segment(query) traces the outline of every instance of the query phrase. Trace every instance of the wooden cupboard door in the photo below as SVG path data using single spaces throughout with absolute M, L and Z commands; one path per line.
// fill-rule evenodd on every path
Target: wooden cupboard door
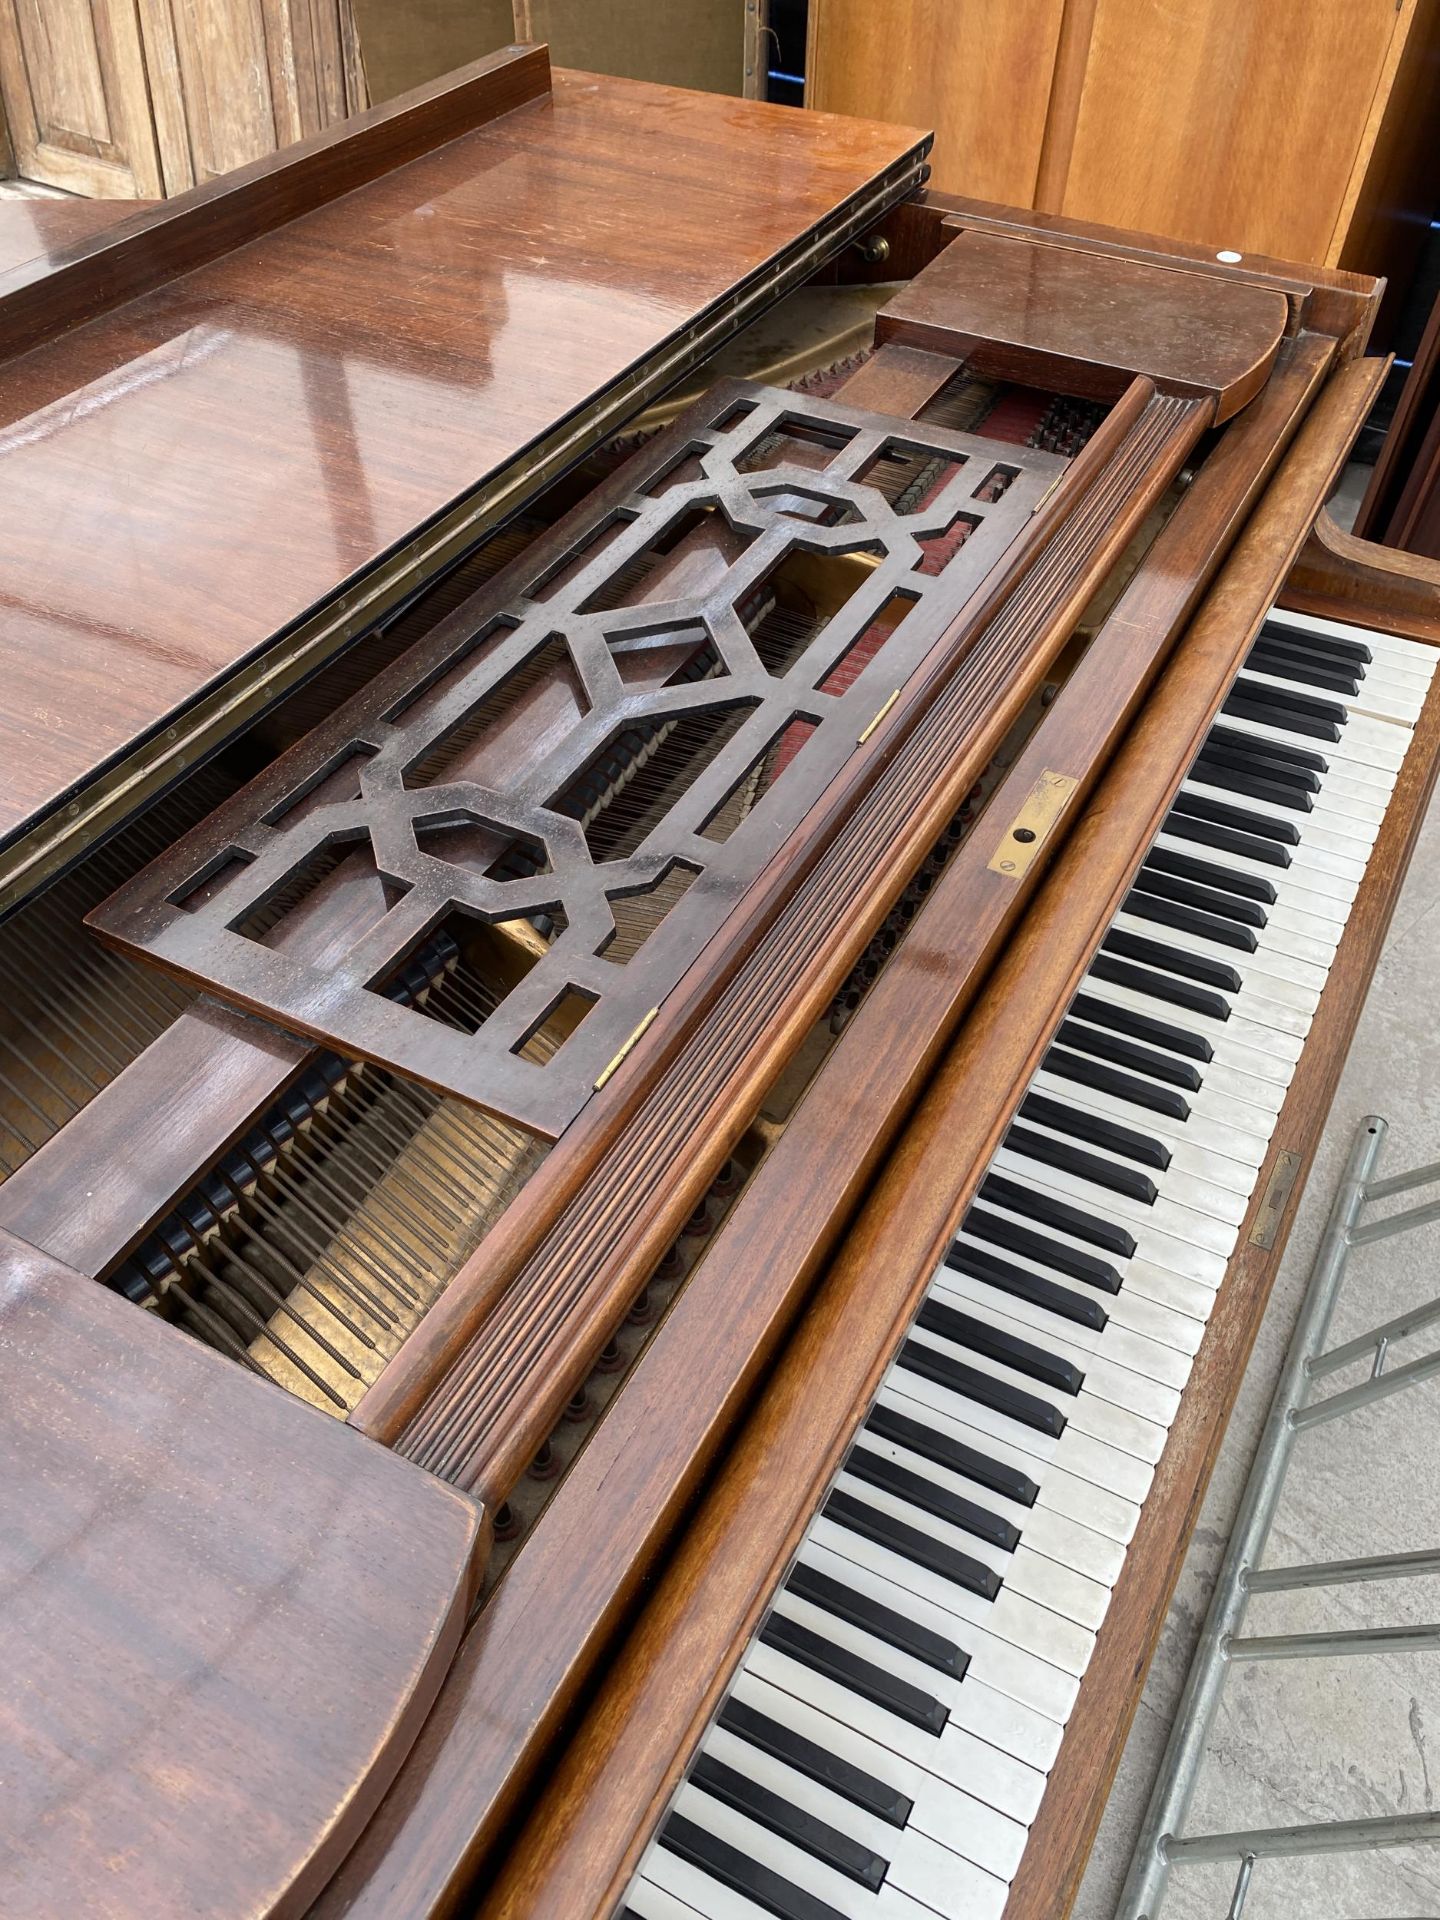
M 0 0 L 0 83 L 17 172 L 26 178 L 98 198 L 150 197 L 161 193 L 161 169 L 149 107 L 146 74 L 135 0 Z
M 1065 0 L 913 0 L 904 5 L 876 4 L 876 0 L 811 0 L 807 104 L 819 109 L 935 129 L 932 183 L 937 189 L 1024 206 L 1033 202 Z
M 1303 6 L 1254 5 L 1254 0 L 1090 0 L 1095 14 L 1077 97 L 1066 102 L 1061 80 L 1051 110 L 1051 147 L 1074 134 L 1068 157 L 1047 154 L 1046 179 L 1061 183 L 1059 202 L 1043 193 L 1041 206 L 1077 218 L 1157 232 L 1194 243 L 1321 264 L 1336 263 L 1415 4 L 1410 0 L 1307 0 Z
M 225 173 L 305 137 L 342 117 L 346 110 L 339 0 L 219 0 L 197 7 L 191 0 L 139 0 L 166 191 L 172 194 Z

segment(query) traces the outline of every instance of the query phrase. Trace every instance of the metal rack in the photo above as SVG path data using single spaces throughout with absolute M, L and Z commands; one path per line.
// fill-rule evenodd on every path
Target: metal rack
M 1440 1650 L 1440 1624 L 1262 1635 L 1243 1631 L 1251 1595 L 1440 1574 L 1440 1549 L 1263 1569 L 1259 1566 L 1296 1445 L 1304 1433 L 1440 1374 L 1440 1350 L 1387 1370 L 1392 1343 L 1440 1319 L 1440 1296 L 1328 1349 L 1327 1332 L 1351 1251 L 1440 1220 L 1440 1198 L 1420 1201 L 1384 1218 L 1361 1219 L 1366 1205 L 1440 1183 L 1440 1161 L 1391 1177 L 1375 1177 L 1388 1123 L 1370 1115 L 1359 1126 L 1313 1267 L 1117 1911 L 1116 1920 L 1157 1920 L 1173 1871 L 1187 1865 L 1234 1860 L 1237 1870 L 1227 1920 L 1240 1920 L 1258 1859 L 1357 1852 L 1440 1841 L 1440 1812 L 1191 1835 L 1182 1832 L 1227 1674 L 1239 1663 Z M 1314 1399 L 1319 1380 L 1370 1356 L 1370 1375 L 1357 1385 Z

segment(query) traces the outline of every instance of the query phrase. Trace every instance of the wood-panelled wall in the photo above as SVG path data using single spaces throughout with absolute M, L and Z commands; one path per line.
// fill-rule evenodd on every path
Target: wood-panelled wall
M 1437 7 L 1432 0 L 1306 0 L 1300 5 L 1261 5 L 1251 0 L 926 0 L 810 0 L 809 104 L 827 109 L 935 127 L 935 187 L 1246 253 L 1386 271 L 1386 227 L 1413 226 L 1427 191 L 1434 193 L 1433 126 Z

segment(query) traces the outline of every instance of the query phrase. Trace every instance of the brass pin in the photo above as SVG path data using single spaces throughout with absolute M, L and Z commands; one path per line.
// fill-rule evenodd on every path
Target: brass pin
M 1058 472 L 1035 502 L 1032 513 L 1037 513 L 1044 507 L 1064 478 L 1068 468 Z
M 872 735 L 900 697 L 900 689 L 896 688 L 887 698 L 857 739 L 857 744 L 864 744 Z
M 600 1090 L 616 1072 L 657 1016 L 658 1007 L 654 1007 L 647 1012 L 595 1081 L 592 1090 Z

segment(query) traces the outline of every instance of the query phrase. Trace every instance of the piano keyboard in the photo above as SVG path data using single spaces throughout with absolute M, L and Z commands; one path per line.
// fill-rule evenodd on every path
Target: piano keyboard
M 1434 670 L 1433 650 L 1403 639 L 1276 610 L 1265 623 L 1030 1086 L 868 1415 L 621 1905 L 623 1920 L 990 1920 L 1000 1915 L 1171 1423 Z

